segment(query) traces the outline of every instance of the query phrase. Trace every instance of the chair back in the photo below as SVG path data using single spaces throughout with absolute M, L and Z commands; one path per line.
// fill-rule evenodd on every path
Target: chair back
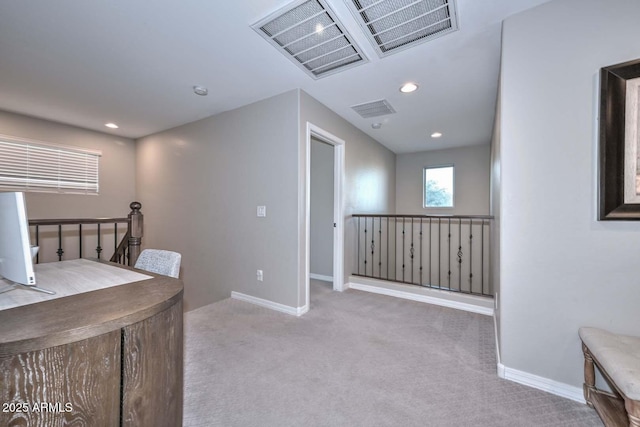
M 179 273 L 181 261 L 181 254 L 176 252 L 156 249 L 145 249 L 140 254 L 134 266 L 136 268 L 159 274 L 177 278 L 179 277 Z

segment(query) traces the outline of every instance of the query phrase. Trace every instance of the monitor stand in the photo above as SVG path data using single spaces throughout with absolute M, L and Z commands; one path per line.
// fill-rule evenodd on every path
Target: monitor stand
M 27 289 L 52 295 L 56 295 L 56 292 L 42 288 L 32 285 L 26 285 L 15 283 L 7 285 L 0 284 L 0 293 L 8 292 L 18 288 L 23 289 Z

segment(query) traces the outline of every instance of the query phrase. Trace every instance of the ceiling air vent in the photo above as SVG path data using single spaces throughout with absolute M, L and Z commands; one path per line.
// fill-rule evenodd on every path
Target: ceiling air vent
M 348 34 L 324 0 L 309 0 L 295 2 L 253 25 L 252 28 L 308 74 L 316 79 L 338 72 L 367 61 L 364 55 Z
M 346 0 L 357 20 L 372 43 L 377 48 L 378 54 L 382 57 L 400 50 L 441 36 L 458 30 L 455 6 L 455 0 Z
M 384 100 L 380 100 L 352 106 L 351 108 L 358 113 L 361 117 L 366 118 L 375 117 L 385 115 L 392 114 L 396 112 L 393 108 L 388 102 L 389 101 L 382 99 Z

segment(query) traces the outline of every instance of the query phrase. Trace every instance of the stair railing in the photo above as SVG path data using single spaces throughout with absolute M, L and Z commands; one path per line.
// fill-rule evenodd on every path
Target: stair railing
M 492 216 L 482 215 L 384 215 L 354 214 L 356 238 L 356 264 L 354 268 L 353 275 L 481 296 L 493 296 L 493 292 L 490 274 L 490 243 Z
M 35 262 L 54 260 L 62 261 L 65 257 L 65 248 L 69 249 L 69 241 L 77 239 L 76 253 L 78 259 L 86 256 L 87 241 L 91 240 L 95 245 L 95 257 L 102 260 L 105 249 L 105 235 L 113 238 L 113 252 L 110 261 L 125 265 L 133 266 L 139 256 L 143 233 L 143 216 L 140 202 L 132 202 L 130 205 L 131 211 L 126 218 L 84 218 L 62 219 L 34 219 L 28 221 L 32 231 L 31 243 L 41 248 L 36 257 Z M 57 247 L 54 257 L 45 251 L 50 247 L 56 249 L 49 244 L 52 239 L 57 240 Z

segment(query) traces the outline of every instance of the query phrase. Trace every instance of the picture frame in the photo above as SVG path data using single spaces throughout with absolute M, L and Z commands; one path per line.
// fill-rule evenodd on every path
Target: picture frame
M 598 220 L 640 220 L 640 59 L 601 68 L 600 73 L 599 137 L 598 158 L 599 174 L 598 203 Z

